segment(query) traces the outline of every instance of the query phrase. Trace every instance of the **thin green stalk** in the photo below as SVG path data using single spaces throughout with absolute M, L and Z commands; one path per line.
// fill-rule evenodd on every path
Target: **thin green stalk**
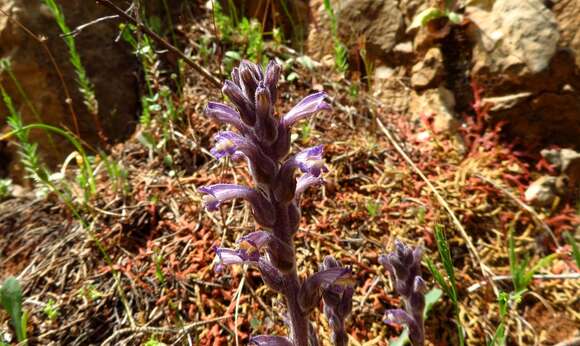
M 77 76 L 77 83 L 80 91 L 83 97 L 84 103 L 92 117 L 102 144 L 105 145 L 106 141 L 104 135 L 98 116 L 99 112 L 99 106 L 96 97 L 93 85 L 89 78 L 77 49 L 75 41 L 70 29 L 67 24 L 61 8 L 54 0 L 43 0 L 44 2 L 49 8 L 63 34 L 64 41 L 69 51 L 69 59 L 74 69 Z
M 41 117 L 36 108 L 32 103 L 23 88 L 21 84 L 14 74 L 14 73 L 9 62 L 8 64 L 4 65 L 2 69 L 6 71 L 16 87 L 17 90 L 23 99 L 26 104 L 33 114 L 36 120 L 40 123 L 44 122 Z M 54 152 L 58 152 L 54 141 L 52 137 L 49 133 L 46 133 L 47 137 L 48 137 L 49 143 L 53 151 Z

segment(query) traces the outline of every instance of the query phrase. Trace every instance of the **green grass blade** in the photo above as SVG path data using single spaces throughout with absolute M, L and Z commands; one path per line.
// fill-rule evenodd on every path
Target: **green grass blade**
M 456 281 L 454 273 L 453 263 L 450 252 L 448 244 L 441 225 L 436 225 L 435 230 L 435 237 L 439 253 L 444 266 L 445 270 L 450 281 L 453 294 L 456 295 L 456 287 Z M 455 299 L 458 298 L 455 295 Z
M 429 258 L 426 259 L 426 260 L 428 268 L 431 272 L 433 276 L 436 281 L 442 288 L 446 295 L 447 295 L 453 299 L 450 287 L 448 285 L 443 277 Z
M 580 269 L 580 250 L 578 245 L 573 236 L 569 233 L 564 233 L 564 237 L 569 244 L 571 245 L 572 249 L 572 254 L 578 268 Z
M 9 314 L 19 342 L 22 342 L 26 340 L 26 318 L 23 318 L 22 303 L 22 292 L 20 284 L 17 279 L 13 277 L 9 277 L 4 282 L 0 291 L 0 301 L 3 307 Z

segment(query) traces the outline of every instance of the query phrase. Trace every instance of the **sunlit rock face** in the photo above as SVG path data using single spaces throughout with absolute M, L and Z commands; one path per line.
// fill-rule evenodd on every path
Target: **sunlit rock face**
M 0 74 L 0 81 L 13 100 L 16 108 L 21 113 L 25 123 L 42 122 L 76 131 L 73 117 L 61 79 L 49 55 L 40 43 L 18 26 L 18 21 L 36 35 L 46 37 L 46 43 L 52 54 L 71 97 L 72 107 L 77 118 L 79 133 L 83 140 L 93 145 L 99 145 L 96 123 L 83 102 L 82 96 L 77 88 L 75 72 L 69 60 L 69 53 L 61 36 L 61 32 L 48 8 L 40 1 L 18 0 L 0 0 L 0 8 L 10 15 L 10 19 L 0 13 L 0 58 L 9 58 L 13 72 L 27 98 L 28 103 L 6 71 Z M 118 26 L 109 20 L 89 26 L 75 36 L 76 45 L 89 78 L 94 85 L 99 108 L 98 118 L 108 141 L 121 140 L 130 134 L 136 122 L 139 102 L 137 75 L 138 62 L 129 45 L 121 40 L 115 41 L 118 35 Z M 57 2 L 61 5 L 68 26 L 73 30 L 78 26 L 111 14 L 107 9 L 97 5 L 95 1 L 69 0 Z M 38 132 L 31 132 L 32 140 L 39 143 L 41 153 L 49 166 L 57 165 L 70 151 L 70 145 L 64 139 L 53 136 L 57 151 L 52 148 L 46 135 Z M 0 127 L 4 126 L 6 110 L 4 104 L 0 101 Z M 124 1 L 116 1 L 120 6 L 124 6 Z M 31 107 L 37 112 L 36 116 Z

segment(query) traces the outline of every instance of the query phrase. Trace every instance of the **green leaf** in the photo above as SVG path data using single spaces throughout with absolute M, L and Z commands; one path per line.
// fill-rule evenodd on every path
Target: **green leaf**
M 578 245 L 573 236 L 569 233 L 564 233 L 564 237 L 569 244 L 571 245 L 572 249 L 572 253 L 575 261 L 578 268 L 580 268 L 580 250 Z
M 424 10 L 415 16 L 408 30 L 410 30 L 421 27 L 424 27 L 429 21 L 446 16 L 446 13 L 435 7 L 431 7 Z
M 451 11 L 450 11 L 446 13 L 446 15 L 450 22 L 457 25 L 462 23 L 463 21 L 463 16 L 455 12 Z
M 429 312 L 432 308 L 440 299 L 442 297 L 443 291 L 437 288 L 433 288 L 425 294 L 425 306 L 423 314 L 425 320 L 427 317 Z
M 507 314 L 508 303 L 510 299 L 510 298 L 509 294 L 505 292 L 500 292 L 498 298 L 499 307 L 500 311 L 500 315 L 503 319 Z
M 447 241 L 444 234 L 443 229 L 441 225 L 435 225 L 435 237 L 439 253 L 444 266 L 445 270 L 450 281 L 453 292 L 455 294 L 456 281 L 455 278 L 453 264 L 450 252 Z
M 291 72 L 291 73 L 287 75 L 286 80 L 290 82 L 297 80 L 299 77 L 297 73 L 295 72 Z
M 541 269 L 546 267 L 550 265 L 557 257 L 556 253 L 546 256 L 539 260 L 530 270 L 526 272 L 523 278 L 523 280 L 525 284 L 525 289 L 530 284 L 533 278 L 533 275 Z
M 0 291 L 0 302 L 5 310 L 7 311 L 11 318 L 11 321 L 16 333 L 19 342 L 26 340 L 26 316 L 23 316 L 22 307 L 22 292 L 20 284 L 17 279 L 13 277 L 9 277 L 4 282 Z
M 505 345 L 505 336 L 506 338 L 505 331 L 505 325 L 502 321 L 498 327 L 494 335 L 494 337 L 490 343 L 488 343 L 489 346 L 493 346 L 497 345 L 501 346 Z
M 315 67 L 314 62 L 310 57 L 303 55 L 296 58 L 296 62 L 297 62 L 304 67 L 310 71 L 313 71 Z
M 241 61 L 242 59 L 242 58 L 239 52 L 235 51 L 228 51 L 226 52 L 225 53 L 225 57 L 238 61 Z
M 452 297 L 451 290 L 450 288 L 441 274 L 429 258 L 426 259 L 426 260 L 428 268 L 431 272 L 434 278 L 437 282 L 443 289 L 443 290 L 447 296 Z
M 146 147 L 152 150 L 156 147 L 156 142 L 154 138 L 150 133 L 146 132 L 142 132 L 137 136 L 138 141 Z

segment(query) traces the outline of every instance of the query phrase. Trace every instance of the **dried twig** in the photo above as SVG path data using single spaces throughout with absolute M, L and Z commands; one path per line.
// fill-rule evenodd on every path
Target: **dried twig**
M 175 328 L 153 327 L 145 327 L 125 328 L 118 330 L 114 333 L 102 343 L 103 346 L 109 344 L 119 336 L 126 333 L 140 333 L 163 334 L 169 334 L 174 333 L 181 334 L 186 333 L 191 330 L 198 327 L 203 325 L 220 321 L 227 319 L 233 316 L 227 315 L 211 319 L 192 323 L 181 328 Z
M 474 176 L 488 183 L 504 193 L 511 199 L 520 207 L 532 215 L 534 220 L 538 226 L 544 229 L 550 236 L 558 248 L 560 245 L 556 237 L 550 228 L 542 219 L 534 209 L 522 201 L 516 196 L 507 189 L 503 187 L 499 184 L 492 180 L 480 174 L 474 174 Z
M 565 274 L 537 274 L 533 275 L 533 279 L 540 280 L 580 280 L 580 273 L 567 273 Z M 472 285 L 467 288 L 467 291 L 470 293 L 476 291 L 487 283 L 486 281 L 483 281 Z M 499 276 L 490 277 L 492 281 L 505 281 L 512 280 L 512 275 L 501 275 Z
M 378 117 L 376 120 L 379 126 L 388 139 L 398 152 L 411 167 L 422 179 L 432 191 L 438 201 L 448 213 L 456 227 L 466 242 L 468 249 L 473 261 L 478 264 L 484 277 L 488 278 L 494 274 L 491 271 L 482 261 L 478 253 L 469 236 L 457 217 L 449 205 L 429 180 L 402 149 L 388 129 L 384 126 Z
M 215 86 L 221 88 L 221 81 L 200 65 L 188 57 L 177 48 L 168 42 L 144 25 L 128 14 L 109 0 L 96 0 L 96 1 L 112 10 L 124 19 L 134 25 L 135 25 L 158 43 L 166 47 L 170 51 L 180 57 L 185 62 Z

